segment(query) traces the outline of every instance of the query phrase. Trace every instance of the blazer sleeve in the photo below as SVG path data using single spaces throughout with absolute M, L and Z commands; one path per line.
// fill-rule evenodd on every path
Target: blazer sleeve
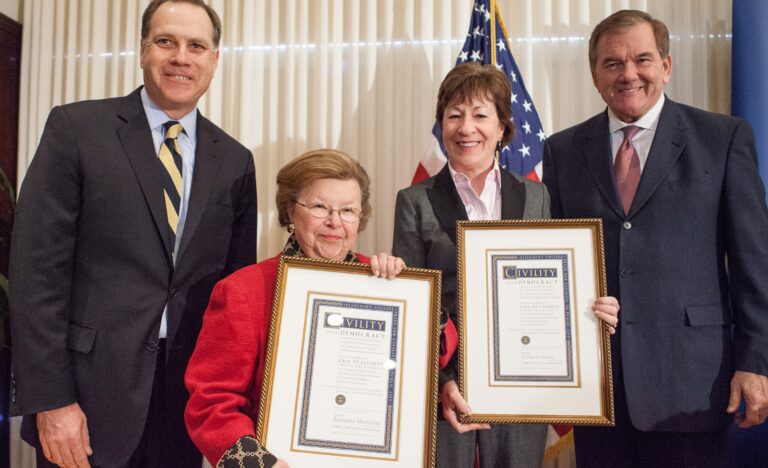
M 419 187 L 413 187 L 398 191 L 396 203 L 395 223 L 393 241 L 393 255 L 401 257 L 408 267 L 421 268 L 429 267 L 427 263 L 427 249 L 422 232 L 422 217 L 418 205 L 413 201 Z M 458 347 L 458 332 L 452 320 L 448 318 L 442 337 L 440 350 L 439 363 L 441 369 L 445 369 L 440 375 L 441 382 L 455 378 L 454 371 L 449 367 Z
M 232 236 L 224 276 L 246 266 L 256 262 L 256 242 L 257 220 L 258 215 L 255 172 L 252 153 L 246 150 L 247 161 L 240 185 L 239 195 L 236 202 L 235 219 L 232 226 Z
M 190 395 L 185 414 L 185 422 L 191 438 L 207 459 L 215 465 L 224 453 L 240 438 L 247 435 L 255 436 L 254 419 L 258 412 L 260 378 L 256 377 L 263 375 L 261 354 L 265 348 L 264 342 L 271 312 L 271 301 L 267 300 L 265 276 L 260 268 L 254 266 L 252 274 L 231 276 L 219 282 L 214 289 L 207 309 L 204 315 L 202 328 L 186 371 L 185 382 Z
M 562 207 L 560 202 L 559 193 L 556 180 L 556 167 L 549 141 L 546 141 L 544 148 L 544 152 L 542 169 L 543 175 L 542 181 L 548 190 L 549 202 L 549 208 L 551 216 L 555 218 L 562 218 Z
M 50 113 L 39 145 L 20 191 L 13 228 L 9 270 L 9 293 L 13 352 L 12 383 L 15 396 L 12 400 L 11 413 L 17 415 L 27 415 L 68 405 L 76 401 L 77 397 L 68 355 L 66 351 L 70 311 L 70 301 L 79 209 L 81 201 L 82 182 L 78 164 L 78 143 L 75 131 L 64 108 L 56 107 Z
M 551 198 L 547 186 L 542 183 L 535 183 L 536 190 L 541 191 L 541 200 L 540 213 L 539 215 L 541 219 L 547 219 L 551 218 Z
M 398 192 L 396 201 L 395 214 L 395 220 L 392 251 L 394 255 L 402 258 L 408 267 L 421 268 L 426 267 L 427 256 L 426 249 L 420 227 L 422 222 L 421 213 L 413 199 L 414 190 L 404 189 Z
M 745 121 L 739 121 L 732 135 L 725 175 L 723 193 L 724 208 L 721 212 L 724 218 L 730 297 L 734 320 L 735 369 L 768 376 L 768 288 L 765 275 L 768 268 L 768 242 L 765 237 L 768 232 L 768 210 L 765 199 L 765 190 L 759 175 L 754 135 L 751 126 Z

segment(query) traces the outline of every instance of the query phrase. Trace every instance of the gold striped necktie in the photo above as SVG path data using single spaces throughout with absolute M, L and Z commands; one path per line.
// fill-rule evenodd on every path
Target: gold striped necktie
M 183 130 L 182 125 L 176 121 L 169 121 L 164 124 L 165 132 L 165 138 L 160 147 L 159 158 L 165 169 L 163 176 L 163 190 L 168 223 L 170 228 L 171 238 L 170 236 L 172 250 L 174 249 L 177 229 L 179 218 L 182 189 L 182 163 L 181 148 L 179 144 L 178 137 Z

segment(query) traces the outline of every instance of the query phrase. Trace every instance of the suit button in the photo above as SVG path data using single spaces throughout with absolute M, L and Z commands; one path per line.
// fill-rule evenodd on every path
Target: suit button
M 632 270 L 627 268 L 628 269 L 622 269 L 620 272 L 620 276 L 623 278 L 627 278 L 631 276 L 632 272 Z
M 159 345 L 158 342 L 154 341 L 150 341 L 147 346 L 146 349 L 150 352 L 155 352 L 159 349 Z
M 632 223 L 628 221 L 625 221 L 622 226 L 624 230 L 630 230 L 632 227 Z
M 177 297 L 179 293 L 178 289 L 174 288 L 172 288 L 169 293 L 169 297 L 172 298 L 173 298 Z

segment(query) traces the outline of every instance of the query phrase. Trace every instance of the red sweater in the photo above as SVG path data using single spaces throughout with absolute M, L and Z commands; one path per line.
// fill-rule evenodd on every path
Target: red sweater
M 204 316 L 202 328 L 186 371 L 185 382 L 190 395 L 185 414 L 185 422 L 192 440 L 214 467 L 224 453 L 240 438 L 247 435 L 255 436 L 265 361 L 265 356 L 276 280 L 280 255 L 239 270 L 217 283 Z M 445 366 L 457 347 L 457 332 L 450 322 L 446 330 L 445 349 L 441 350 L 440 365 Z M 363 263 L 371 263 L 369 258 L 356 254 Z
M 203 319 L 203 325 L 185 374 L 185 382 L 190 395 L 185 414 L 185 422 L 191 438 L 204 455 L 214 466 L 220 458 L 237 440 L 246 435 L 255 436 L 255 422 L 258 416 L 260 396 L 264 371 L 266 347 L 280 255 L 236 271 L 216 284 Z M 369 263 L 369 258 L 356 254 L 361 261 Z

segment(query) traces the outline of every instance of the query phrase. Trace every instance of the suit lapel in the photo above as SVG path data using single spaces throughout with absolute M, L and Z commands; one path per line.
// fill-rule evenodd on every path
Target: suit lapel
M 624 211 L 615 182 L 613 171 L 613 161 L 611 150 L 607 110 L 589 121 L 584 132 L 583 155 L 586 161 L 589 172 L 600 192 L 612 210 L 621 218 L 625 217 Z
M 118 116 L 126 123 L 116 130 L 124 152 L 132 167 L 156 226 L 158 234 L 163 243 L 167 261 L 172 265 L 171 249 L 168 223 L 162 191 L 162 167 L 155 152 L 150 128 L 142 106 L 139 88 L 124 99 L 123 104 L 118 111 Z
M 525 184 L 519 181 L 506 170 L 501 169 L 501 219 L 521 219 L 523 218 L 526 199 L 525 194 Z
M 198 111 L 197 124 L 197 138 L 195 156 L 195 163 L 193 179 L 184 228 L 178 254 L 176 260 L 177 264 L 183 256 L 199 224 L 208 202 L 210 194 L 218 173 L 220 162 L 216 149 L 218 140 L 210 122 L 203 118 Z
M 630 210 L 630 215 L 637 211 L 647 202 L 676 163 L 687 143 L 686 126 L 685 122 L 681 116 L 677 104 L 666 98 L 657 126 L 656 131 L 647 160 L 640 179 L 637 191 Z
M 436 175 L 432 189 L 427 189 L 426 193 L 436 217 L 445 231 L 455 244 L 456 242 L 456 221 L 461 220 L 467 220 L 468 216 L 450 175 L 447 163 L 442 170 Z

